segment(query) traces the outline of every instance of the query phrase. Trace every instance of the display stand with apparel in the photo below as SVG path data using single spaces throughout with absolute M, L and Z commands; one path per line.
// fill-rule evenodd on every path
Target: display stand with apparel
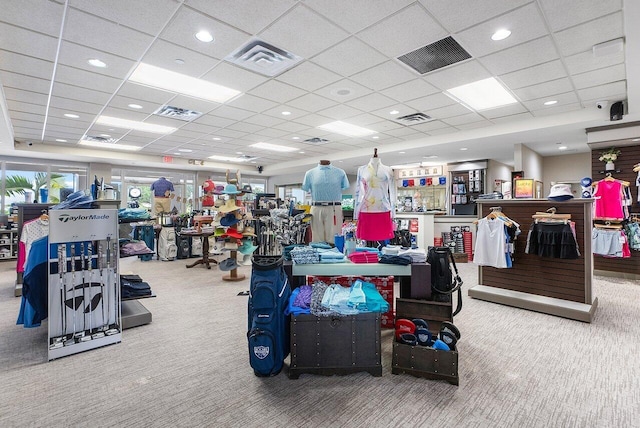
M 374 154 L 367 165 L 359 167 L 357 175 L 356 195 L 354 217 L 357 221 L 356 237 L 368 241 L 379 241 L 393 238 L 393 220 L 395 212 L 396 192 L 395 178 L 391 168 L 382 164 L 376 150 L 374 148 Z
M 306 172 L 304 178 L 302 186 L 302 190 L 311 193 L 312 200 L 310 212 L 312 214 L 311 225 L 313 242 L 325 242 L 334 243 L 334 236 L 341 233 L 343 218 L 341 203 L 342 197 L 342 191 L 349 187 L 349 182 L 345 171 L 337 167 L 333 166 L 329 160 L 321 160 L 316 167 Z
M 237 272 L 239 266 L 237 262 L 238 242 L 243 236 L 238 229 L 239 225 L 243 219 L 243 215 L 241 212 L 242 207 L 238 206 L 235 198 L 243 193 L 238 189 L 236 184 L 227 184 L 222 193 L 228 195 L 229 198 L 223 206 L 219 208 L 220 224 L 222 227 L 226 227 L 225 233 L 221 235 L 225 240 L 224 249 L 229 251 L 229 257 L 218 263 L 219 267 L 222 271 L 227 271 L 228 275 L 223 275 L 222 279 L 226 281 L 239 281 L 245 279 L 245 275 Z
M 173 183 L 168 180 L 164 177 L 161 177 L 151 184 L 150 188 L 153 192 L 153 215 L 156 215 L 160 213 L 169 213 L 171 210 L 171 200 L 170 196 L 174 189 Z

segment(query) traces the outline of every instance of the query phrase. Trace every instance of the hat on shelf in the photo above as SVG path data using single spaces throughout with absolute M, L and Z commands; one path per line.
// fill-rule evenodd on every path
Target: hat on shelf
M 254 245 L 251 239 L 244 239 L 238 249 L 239 252 L 245 255 L 251 255 L 258 247 Z
M 229 199 L 223 205 L 219 207 L 219 211 L 223 212 L 224 213 L 232 212 L 233 211 L 238 210 L 242 207 L 237 206 L 234 199 Z
M 226 232 L 225 228 L 221 227 L 216 227 L 214 234 L 215 237 L 219 237 L 225 234 Z
M 215 185 L 215 186 L 212 192 L 215 195 L 222 195 L 225 188 L 223 185 Z
M 238 264 L 235 258 L 228 258 L 224 260 L 220 262 L 219 261 L 219 266 L 220 270 L 225 271 L 230 271 L 234 269 L 238 268 Z
M 243 185 L 241 190 L 243 194 L 244 193 L 253 193 L 251 185 L 247 184 Z
M 256 237 L 255 231 L 254 227 L 250 226 L 246 226 L 242 231 L 242 235 L 245 236 L 249 236 Z
M 223 226 L 228 227 L 236 224 L 240 221 L 233 212 L 227 214 L 220 219 L 220 224 Z
M 550 195 L 546 198 L 553 201 L 566 201 L 574 197 L 571 188 L 570 184 L 556 184 L 551 187 Z
M 244 220 L 250 221 L 255 219 L 254 218 L 251 212 L 252 211 L 249 211 L 245 213 L 243 217 L 243 221 Z
M 215 190 L 216 186 L 214 182 L 210 180 L 205 180 L 205 181 L 202 186 L 203 190 L 207 193 L 212 192 Z
M 227 184 L 222 192 L 222 193 L 232 195 L 236 195 L 242 193 L 242 192 L 238 190 L 236 185 L 234 184 Z
M 241 239 L 243 236 L 242 234 L 237 231 L 237 230 L 232 228 L 228 228 L 224 234 L 220 236 L 224 237 L 228 237 L 237 239 Z

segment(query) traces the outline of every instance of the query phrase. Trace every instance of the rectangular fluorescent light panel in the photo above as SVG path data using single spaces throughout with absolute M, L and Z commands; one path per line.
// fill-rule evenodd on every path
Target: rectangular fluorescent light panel
M 471 110 L 478 111 L 491 109 L 511 104 L 518 102 L 509 91 L 494 78 L 489 78 L 452 88 L 445 91 L 444 93 Z
M 106 149 L 111 150 L 136 151 L 140 150 L 143 147 L 114 143 L 108 143 L 93 141 L 85 140 L 81 140 L 77 143 L 80 145 L 96 148 Z
M 118 118 L 107 116 L 101 116 L 96 120 L 96 124 L 111 126 L 119 128 L 127 129 L 160 134 L 168 134 L 174 132 L 178 128 L 166 126 Z
M 242 162 L 246 162 L 250 160 L 256 158 L 246 157 L 230 157 L 219 155 L 213 155 L 208 157 L 208 159 L 227 162 L 234 162 L 238 163 Z
M 290 152 L 298 150 L 297 148 L 279 145 L 260 142 L 251 145 L 249 146 L 259 149 L 281 152 Z
M 242 92 L 200 79 L 147 64 L 141 62 L 128 79 L 131 82 L 163 90 L 177 93 L 196 98 L 219 103 L 223 103 L 239 95 Z
M 378 133 L 375 131 L 340 121 L 336 121 L 324 125 L 318 126 L 318 128 L 335 133 L 352 137 L 362 137 Z

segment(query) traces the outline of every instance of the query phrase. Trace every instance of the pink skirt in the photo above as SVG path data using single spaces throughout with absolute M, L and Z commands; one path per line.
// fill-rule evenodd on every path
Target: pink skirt
M 361 212 L 358 216 L 356 232 L 356 238 L 371 241 L 378 241 L 394 238 L 393 227 L 393 223 L 390 212 L 379 212 L 371 213 Z

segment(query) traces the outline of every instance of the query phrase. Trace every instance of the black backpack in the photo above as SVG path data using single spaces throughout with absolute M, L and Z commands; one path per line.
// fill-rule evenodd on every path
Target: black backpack
M 457 291 L 458 292 L 457 307 L 453 314 L 454 315 L 458 314 L 462 307 L 462 284 L 463 282 L 458 273 L 457 267 L 450 248 L 448 247 L 430 247 L 428 249 L 427 261 L 431 267 L 431 276 L 432 300 L 439 302 L 451 302 L 452 294 Z
M 275 376 L 281 371 L 285 358 L 289 355 L 290 342 L 288 317 L 285 312 L 291 292 L 287 276 L 283 267 L 282 257 L 262 256 L 255 255 L 252 259 L 252 272 L 250 286 L 248 306 L 248 334 L 249 360 L 256 376 Z

